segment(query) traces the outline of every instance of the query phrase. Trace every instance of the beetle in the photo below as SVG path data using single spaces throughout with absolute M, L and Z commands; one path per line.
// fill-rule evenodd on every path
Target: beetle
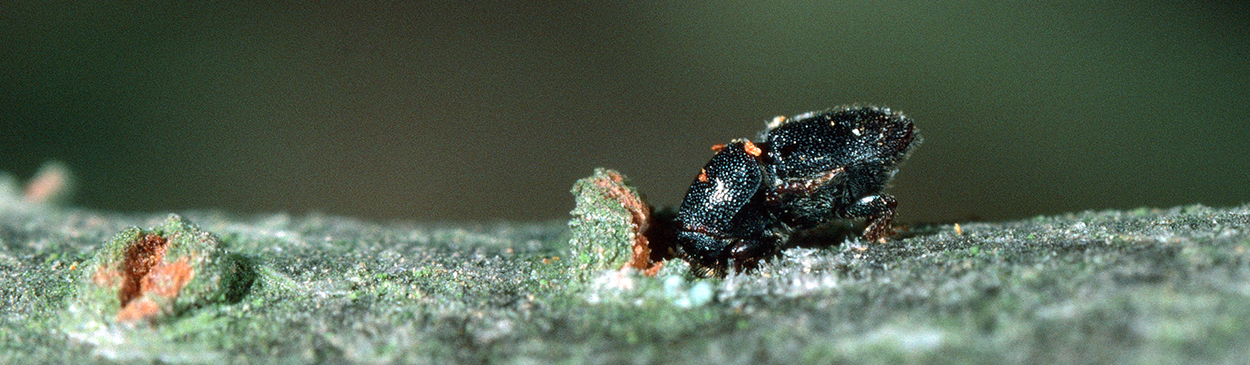
M 863 219 L 868 223 L 862 237 L 869 241 L 883 241 L 897 206 L 897 200 L 881 191 L 897 172 L 899 165 L 921 141 L 914 123 L 899 112 L 873 106 L 850 106 L 796 115 L 792 118 L 778 117 L 768 124 L 757 143 L 743 138 L 713 149 L 717 151 L 691 184 L 677 214 L 677 242 L 679 251 L 700 275 L 723 275 L 728 268 L 741 271 L 757 267 L 760 261 L 775 254 L 794 232 L 813 230 L 835 220 Z
M 787 231 L 778 227 L 775 213 L 767 200 L 772 194 L 773 172 L 762 160 L 768 158 L 758 146 L 748 140 L 736 140 L 731 144 L 717 148 L 719 150 L 700 172 L 692 183 L 678 212 L 679 229 L 677 235 L 679 247 L 693 267 L 712 271 L 723 271 L 731 257 L 740 266 L 770 254 Z

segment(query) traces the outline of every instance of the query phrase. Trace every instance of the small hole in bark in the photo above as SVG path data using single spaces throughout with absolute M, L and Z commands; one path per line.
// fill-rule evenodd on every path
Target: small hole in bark
M 148 275 L 152 268 L 163 261 L 168 244 L 168 240 L 156 234 L 147 234 L 130 245 L 127 249 L 122 266 L 123 276 L 122 285 L 119 291 L 118 295 L 121 306 L 125 307 L 133 300 L 142 294 L 142 282 L 144 277 Z

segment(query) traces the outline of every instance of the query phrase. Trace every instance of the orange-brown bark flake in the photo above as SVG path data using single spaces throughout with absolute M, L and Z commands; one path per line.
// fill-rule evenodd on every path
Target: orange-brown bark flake
M 149 298 L 144 297 L 132 301 L 118 312 L 116 319 L 119 322 L 133 322 L 141 319 L 153 317 L 160 312 L 159 304 Z
M 122 262 L 116 267 L 99 267 L 93 277 L 93 281 L 98 285 L 117 288 L 120 309 L 115 318 L 120 322 L 129 322 L 152 317 L 158 315 L 162 310 L 160 304 L 152 298 L 175 299 L 179 293 L 195 276 L 190 257 L 180 257 L 175 263 L 164 262 L 169 240 L 157 234 L 147 234 L 132 242 L 127 246 Z
M 634 241 L 631 247 L 632 258 L 626 265 L 642 271 L 653 277 L 660 267 L 660 263 L 655 262 L 651 259 L 652 253 L 651 243 L 644 233 L 648 231 L 651 221 L 652 207 L 643 201 L 641 197 L 625 188 L 623 176 L 613 171 L 608 171 L 609 179 L 596 181 L 597 185 L 601 187 L 606 196 L 620 203 L 631 215 L 631 221 L 635 227 L 634 236 Z
M 749 140 L 743 140 L 744 144 L 744 150 L 749 154 L 755 157 L 759 157 L 762 153 L 761 149 Z
M 194 274 L 188 257 L 182 257 L 172 263 L 161 263 L 153 267 L 143 279 L 140 286 L 142 293 L 152 293 L 170 299 L 177 297 L 179 292 L 194 276 Z
M 122 282 L 118 294 L 120 305 L 124 307 L 131 301 L 141 295 L 142 288 L 141 283 L 143 279 L 155 265 L 163 260 L 168 243 L 167 239 L 155 234 L 147 234 L 134 242 L 127 248 L 121 269 L 122 273 Z

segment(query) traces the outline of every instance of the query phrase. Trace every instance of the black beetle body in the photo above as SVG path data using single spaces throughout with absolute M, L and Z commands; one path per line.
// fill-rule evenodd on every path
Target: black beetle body
M 759 160 L 763 157 L 756 146 L 749 141 L 739 140 L 721 148 L 702 170 L 689 189 L 678 214 L 681 227 L 678 233 L 678 240 L 687 257 L 695 267 L 722 268 L 727 265 L 727 259 L 733 257 L 742 263 L 771 253 L 780 237 L 774 226 L 775 218 L 767 209 L 766 198 L 771 186 L 772 172 L 766 170 Z
M 693 266 L 703 274 L 722 274 L 732 258 L 734 269 L 741 270 L 755 267 L 760 259 L 772 255 L 791 232 L 814 229 L 835 219 L 866 219 L 865 240 L 881 241 L 898 204 L 893 197 L 880 192 L 897 171 L 898 166 L 920 139 L 913 123 L 901 114 L 877 107 L 849 107 L 799 115 L 791 119 L 777 118 L 762 135 L 762 142 L 739 140 L 721 148 L 692 183 L 678 213 L 678 246 Z

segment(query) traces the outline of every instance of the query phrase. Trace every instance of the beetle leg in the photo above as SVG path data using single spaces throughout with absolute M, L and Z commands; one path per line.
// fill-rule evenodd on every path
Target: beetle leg
M 884 194 L 867 196 L 846 207 L 842 213 L 842 218 L 848 219 L 861 218 L 865 218 L 868 224 L 863 234 L 864 238 L 868 241 L 873 242 L 884 242 L 885 234 L 894 215 L 897 202 L 891 195 Z
M 776 249 L 776 244 L 775 239 L 763 238 L 757 239 L 746 239 L 738 241 L 730 250 L 730 257 L 734 258 L 733 263 L 734 268 L 738 273 L 746 270 L 758 268 L 758 264 L 761 259 L 772 255 Z

